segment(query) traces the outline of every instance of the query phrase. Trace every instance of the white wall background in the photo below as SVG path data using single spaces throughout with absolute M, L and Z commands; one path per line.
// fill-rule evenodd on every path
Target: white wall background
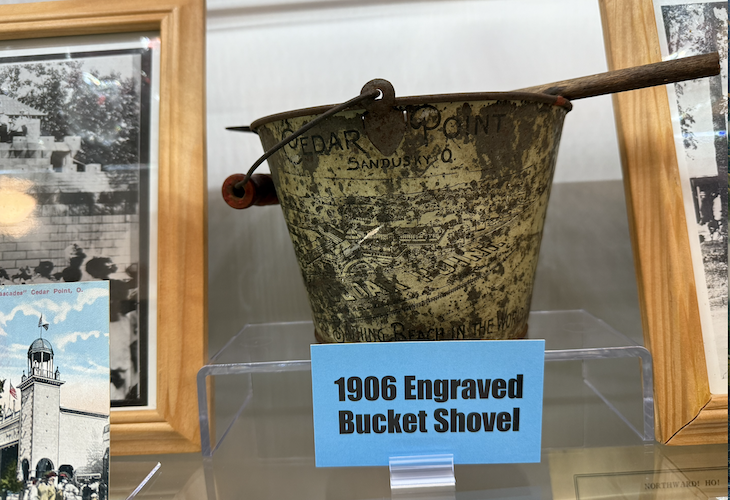
M 223 131 L 225 126 L 246 124 L 265 115 L 304 107 L 341 102 L 357 95 L 363 84 L 374 78 L 389 79 L 400 96 L 459 92 L 505 91 L 607 71 L 599 10 L 596 0 L 516 0 L 400 1 L 332 0 L 286 3 L 275 0 L 208 0 L 208 110 L 209 178 L 212 185 L 219 185 L 228 174 L 240 171 L 263 152 L 256 138 Z M 566 122 L 555 181 L 560 182 L 620 179 L 617 145 L 610 96 L 578 101 Z

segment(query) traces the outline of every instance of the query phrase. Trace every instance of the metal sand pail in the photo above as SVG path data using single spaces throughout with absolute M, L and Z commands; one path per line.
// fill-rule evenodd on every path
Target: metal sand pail
M 578 99 L 715 75 L 720 73 L 719 55 L 715 53 L 656 63 L 532 87 L 521 92 L 460 94 L 396 98 L 392 85 L 383 79 L 367 83 L 359 96 L 339 106 L 304 109 L 263 118 L 246 127 L 232 128 L 257 132 L 267 151 L 245 175 L 235 173 L 226 180 L 222 189 L 224 200 L 234 208 L 281 203 L 312 306 L 316 337 L 322 342 L 476 339 L 508 339 L 524 337 L 543 225 L 564 117 L 572 107 L 567 98 Z M 272 175 L 250 175 L 267 157 Z
M 525 333 L 541 236 L 563 121 L 572 105 L 564 98 L 541 94 L 511 93 L 456 94 L 395 99 L 391 84 L 381 80 L 369 83 L 383 93 L 382 99 L 369 101 L 360 109 L 349 109 L 333 115 L 289 143 L 267 160 L 312 306 L 316 335 L 320 342 L 521 338 Z M 315 108 L 262 118 L 251 125 L 267 150 L 325 111 Z

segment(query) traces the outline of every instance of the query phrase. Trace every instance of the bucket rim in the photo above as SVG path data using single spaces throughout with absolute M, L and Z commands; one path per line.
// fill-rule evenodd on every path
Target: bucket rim
M 552 105 L 564 108 L 568 112 L 572 110 L 572 103 L 565 97 L 548 94 L 521 92 L 481 92 L 477 93 L 457 93 L 399 97 L 395 98 L 394 106 L 399 106 L 403 107 L 411 105 L 472 101 L 524 101 Z M 264 116 L 253 121 L 250 126 L 251 131 L 256 132 L 256 129 L 263 125 L 278 121 L 312 115 L 321 115 L 336 105 L 323 105 L 282 112 Z M 346 111 L 364 110 L 363 106 L 350 108 Z

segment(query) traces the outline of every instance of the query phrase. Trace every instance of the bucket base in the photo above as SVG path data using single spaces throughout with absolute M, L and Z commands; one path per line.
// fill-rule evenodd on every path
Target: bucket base
M 522 339 L 526 336 L 528 329 L 528 323 L 524 327 L 514 338 L 506 340 L 517 340 Z M 324 340 L 320 335 L 317 329 L 315 327 L 314 331 L 314 335 L 317 342 L 321 344 L 329 343 Z M 482 340 L 480 339 L 469 339 L 472 340 Z

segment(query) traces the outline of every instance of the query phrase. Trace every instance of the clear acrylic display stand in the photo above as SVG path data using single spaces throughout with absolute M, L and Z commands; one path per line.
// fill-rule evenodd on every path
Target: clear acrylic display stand
M 150 471 L 131 493 L 127 496 L 125 500 L 132 500 L 138 497 L 138 495 L 142 494 L 147 488 L 151 487 L 161 467 L 161 463 L 159 461 Z
M 247 325 L 197 374 L 202 451 L 209 499 L 241 498 L 262 496 L 258 485 L 265 483 L 275 490 L 277 481 L 295 481 L 301 474 L 302 488 L 336 488 L 342 480 L 363 481 L 365 489 L 382 480 L 383 468 L 314 468 L 309 346 L 314 342 L 312 322 Z M 530 313 L 528 337 L 546 339 L 543 427 L 543 449 L 557 448 L 634 445 L 653 442 L 654 431 L 651 357 L 649 351 L 585 311 L 553 311 Z M 372 498 L 453 498 L 454 476 L 453 456 L 429 457 L 393 457 L 389 466 L 390 492 L 374 491 Z M 251 474 L 258 474 L 257 481 L 245 481 L 244 467 Z M 235 476 L 236 469 L 240 471 L 240 482 Z
M 429 492 L 428 498 L 438 498 L 446 500 L 454 498 L 455 488 L 455 480 L 453 455 L 431 455 L 427 456 L 411 456 L 391 457 L 389 461 L 390 489 L 392 497 L 404 500 L 416 497 L 424 497 L 423 492 Z

